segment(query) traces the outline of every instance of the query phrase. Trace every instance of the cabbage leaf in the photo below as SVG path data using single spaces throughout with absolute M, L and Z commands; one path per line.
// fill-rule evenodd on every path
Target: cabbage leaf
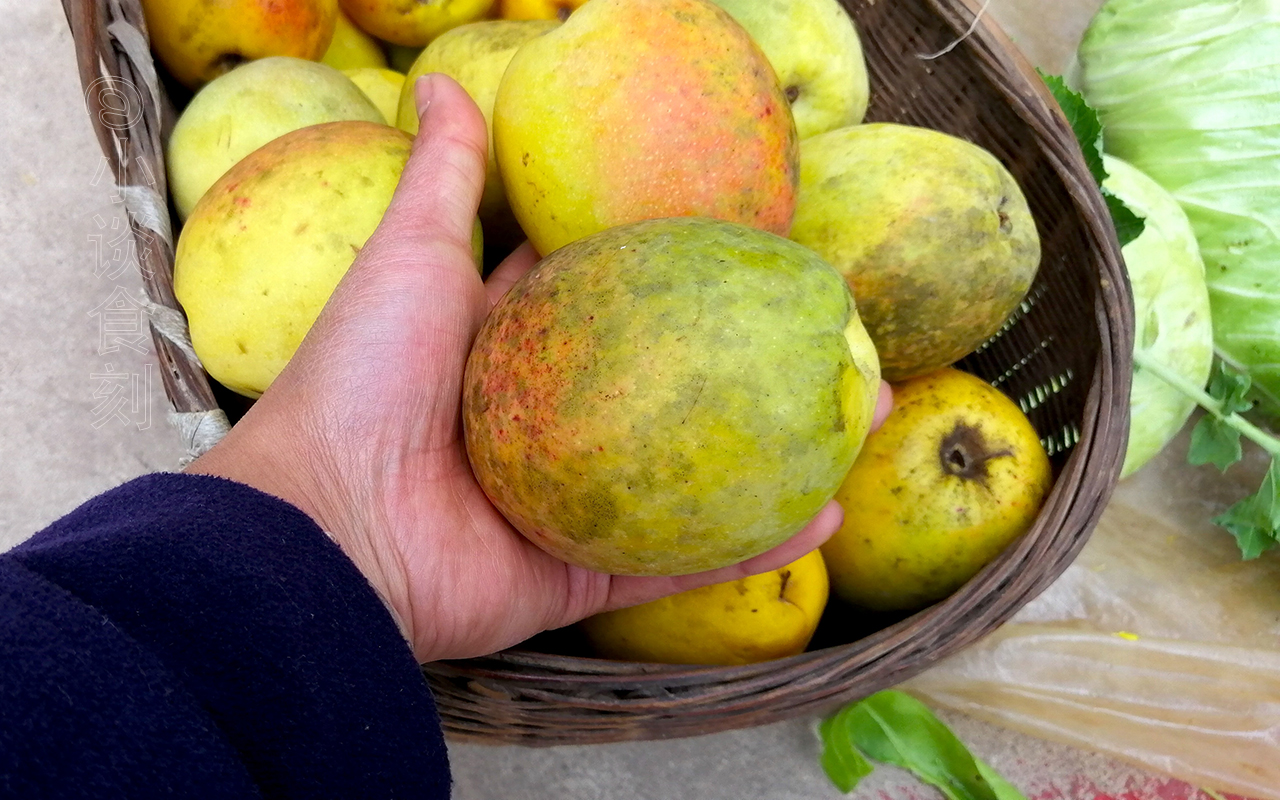
M 1130 281 L 1135 311 L 1135 361 L 1160 364 L 1160 374 L 1136 365 L 1130 396 L 1130 433 L 1121 478 L 1130 475 L 1161 451 L 1176 435 L 1197 405 L 1197 401 L 1166 379 L 1172 373 L 1183 384 L 1201 388 L 1207 383 L 1214 356 L 1210 310 L 1203 265 L 1194 233 L 1178 202 L 1154 181 L 1129 164 L 1099 151 L 1105 137 L 1097 112 L 1057 76 L 1040 73 L 1078 138 L 1085 161 L 1108 203 Z
M 1255 387 L 1280 409 L 1280 0 L 1108 0 L 1091 22 L 1078 51 L 1077 85 L 1102 118 L 1107 152 L 1124 159 L 1169 191 L 1181 204 L 1197 237 L 1205 266 L 1218 352 L 1231 363 L 1249 371 Z
M 1103 156 L 1108 177 L 1103 186 L 1146 222 L 1142 234 L 1122 248 L 1134 300 L 1135 326 L 1135 349 L 1183 377 L 1189 383 L 1201 388 L 1208 382 L 1214 358 L 1210 305 L 1202 260 L 1187 217 L 1174 199 L 1150 178 L 1118 158 Z M 1135 368 L 1130 400 L 1130 435 L 1121 477 L 1131 474 L 1160 452 L 1178 433 L 1198 403 L 1148 369 Z

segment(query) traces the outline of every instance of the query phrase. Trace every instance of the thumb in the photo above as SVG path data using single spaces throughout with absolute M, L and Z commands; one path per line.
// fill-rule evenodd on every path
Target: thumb
M 465 90 L 451 78 L 440 74 L 431 74 L 417 79 L 414 88 L 420 119 L 420 128 L 395 194 L 378 231 L 379 248 L 431 252 L 442 246 L 461 249 L 469 256 L 465 259 L 442 259 L 475 270 L 470 257 L 473 225 L 483 188 L 488 150 L 488 134 L 482 113 Z

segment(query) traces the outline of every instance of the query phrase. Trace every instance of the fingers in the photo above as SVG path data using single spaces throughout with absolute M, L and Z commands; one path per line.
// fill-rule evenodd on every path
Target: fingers
M 880 381 L 879 393 L 871 427 L 872 432 L 878 430 L 891 412 L 893 407 L 893 397 L 891 385 L 884 381 Z
M 790 539 L 775 548 L 739 564 L 705 572 L 675 577 L 613 577 L 605 610 L 611 610 L 645 602 L 672 594 L 774 570 L 793 562 L 826 542 L 840 527 L 843 521 L 843 509 L 834 501 L 830 501 L 808 525 Z
M 484 183 L 488 145 L 486 125 L 480 111 L 464 89 L 448 76 L 432 74 L 419 79 L 415 85 L 421 126 L 396 192 L 375 237 L 377 246 L 384 248 L 432 251 L 442 243 L 468 254 L 471 250 L 471 234 Z M 460 269 L 474 267 L 469 259 L 448 259 Z
M 516 281 L 531 269 L 538 262 L 538 256 L 532 245 L 527 240 L 499 264 L 485 282 L 486 293 L 491 307 L 501 299 Z

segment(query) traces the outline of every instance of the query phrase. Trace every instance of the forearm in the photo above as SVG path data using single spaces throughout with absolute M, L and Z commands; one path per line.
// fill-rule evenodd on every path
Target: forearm
M 157 475 L 143 478 L 93 500 L 5 556 L 6 577 L 31 585 L 6 594 L 4 638 L 26 637 L 27 663 L 8 665 L 20 671 L 51 661 L 73 669 L 61 688 L 73 694 L 95 684 L 98 692 L 148 693 L 180 699 L 178 709 L 122 709 L 126 713 L 160 713 L 161 722 L 177 720 L 235 754 L 263 794 L 344 796 L 406 792 L 415 796 L 444 796 L 448 788 L 444 748 L 431 696 L 390 615 L 351 561 L 299 509 L 243 485 L 205 476 Z M 8 697 L 0 705 L 38 715 L 55 694 L 38 697 L 40 675 L 0 677 Z M 66 637 L 58 625 L 32 640 L 27 619 L 71 618 Z M 78 719 L 85 726 L 132 726 L 130 720 Z M 110 635 L 86 642 L 83 633 L 96 627 Z M 0 730 L 23 730 L 20 719 Z

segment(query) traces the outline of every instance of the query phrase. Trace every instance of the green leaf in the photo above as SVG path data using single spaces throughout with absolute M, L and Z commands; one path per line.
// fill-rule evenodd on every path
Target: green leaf
M 1258 492 L 1236 503 L 1220 516 L 1214 518 L 1213 522 L 1229 531 L 1236 539 L 1244 560 L 1252 560 L 1279 544 L 1277 533 L 1280 529 L 1280 461 L 1274 458 Z
M 1109 177 L 1102 160 L 1103 144 L 1103 131 L 1099 115 L 1079 94 L 1067 87 L 1062 77 L 1039 72 L 1067 119 L 1079 144 L 1090 173 L 1099 187 Z M 1118 198 L 1103 188 L 1102 193 L 1115 228 L 1119 244 L 1122 248 L 1142 234 L 1146 222 Z
M 1085 161 L 1096 183 L 1100 186 L 1108 176 L 1102 161 L 1102 127 L 1100 119 L 1096 111 L 1088 105 L 1082 96 L 1067 87 L 1062 77 L 1039 72 L 1068 121 L 1083 152 Z
M 841 792 L 849 793 L 854 790 L 862 778 L 871 774 L 874 768 L 850 741 L 846 727 L 841 720 L 841 714 L 849 710 L 850 706 L 831 718 L 823 720 L 819 726 L 819 734 L 824 744 L 820 762 L 824 771 L 832 782 Z
M 1221 403 L 1220 414 L 1224 416 L 1251 410 L 1254 403 L 1247 397 L 1251 387 L 1251 377 L 1246 373 L 1236 370 L 1223 361 L 1219 361 L 1217 370 L 1213 373 L 1208 389 L 1211 397 Z
M 981 760 L 975 757 L 975 763 L 980 773 L 993 789 L 998 800 L 1026 800 L 1025 796 L 991 767 Z
M 1102 192 L 1116 231 L 1119 245 L 1123 248 L 1142 234 L 1145 229 L 1145 219 L 1134 212 L 1119 198 L 1104 188 Z
M 1187 459 L 1190 464 L 1197 466 L 1212 463 L 1222 472 L 1243 457 L 1240 433 L 1221 420 L 1209 415 L 1204 415 L 1193 428 Z
M 821 730 L 825 745 L 823 763 L 826 769 L 827 752 L 834 750 L 851 752 L 908 769 L 922 780 L 938 788 L 951 800 L 1027 800 L 1024 796 L 986 765 L 974 757 L 953 733 L 924 705 L 905 693 L 891 690 L 880 692 L 862 701 L 847 706 L 823 724 Z M 845 785 L 837 782 L 837 786 L 846 791 Z
M 1224 362 L 1218 362 L 1217 368 L 1212 375 L 1208 389 L 1209 395 L 1217 407 L 1199 421 L 1193 429 L 1188 454 L 1188 462 L 1193 465 L 1213 464 L 1223 471 L 1243 457 L 1240 429 L 1226 418 L 1252 408 L 1252 403 L 1247 397 L 1251 384 L 1250 377 L 1230 367 Z

